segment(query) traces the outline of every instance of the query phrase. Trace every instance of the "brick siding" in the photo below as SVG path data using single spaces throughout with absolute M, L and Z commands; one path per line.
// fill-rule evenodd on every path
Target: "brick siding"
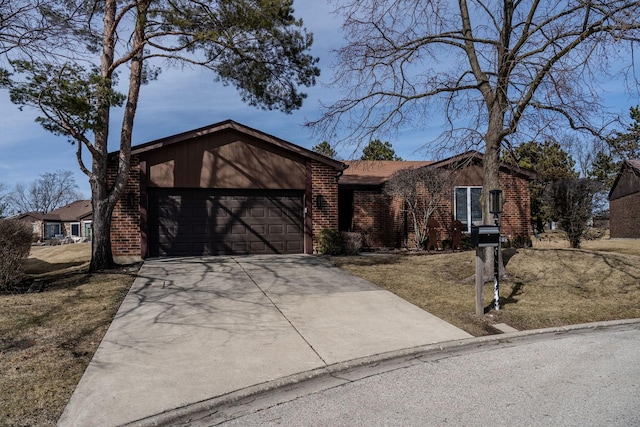
M 352 231 L 360 233 L 363 235 L 365 246 L 374 248 L 381 247 L 395 247 L 401 244 L 403 231 L 402 227 L 402 213 L 400 210 L 401 204 L 401 200 L 394 200 L 390 197 L 384 194 L 379 190 L 354 190 L 353 207 L 353 214 Z
M 638 224 L 640 220 L 640 192 L 636 192 L 610 201 L 610 238 L 640 238 L 640 225 Z
M 139 158 L 132 155 L 130 163 L 130 175 L 124 191 L 114 209 L 112 218 L 111 233 L 112 250 L 115 262 L 126 263 L 141 260 L 140 206 L 140 177 Z M 117 162 L 110 162 L 108 170 L 108 181 L 111 185 L 115 180 L 117 166 Z
M 311 203 L 306 205 L 311 208 L 312 228 L 312 239 L 313 253 L 317 252 L 318 237 L 321 230 L 325 228 L 338 230 L 338 184 L 336 178 L 337 173 L 334 168 L 314 160 L 310 161 L 311 183 Z M 321 195 L 324 200 L 324 204 L 321 209 L 317 207 L 317 198 Z
M 531 221 L 531 212 L 529 182 L 522 178 L 501 172 L 499 176 L 504 198 L 503 212 L 500 217 L 501 221 L 501 233 L 509 238 L 517 236 L 526 237 L 530 237 Z
M 371 247 L 414 247 L 414 240 L 413 221 L 409 214 L 405 214 L 402 210 L 402 201 L 396 198 L 392 200 L 378 189 L 373 190 L 354 190 L 353 231 L 363 233 L 366 242 Z M 529 181 L 517 176 L 501 172 L 500 180 L 505 200 L 501 217 L 501 233 L 509 238 L 517 236 L 530 237 L 530 204 Z M 452 237 L 450 228 L 453 217 L 453 190 L 439 204 L 432 217 L 440 224 L 436 229 L 438 242 Z

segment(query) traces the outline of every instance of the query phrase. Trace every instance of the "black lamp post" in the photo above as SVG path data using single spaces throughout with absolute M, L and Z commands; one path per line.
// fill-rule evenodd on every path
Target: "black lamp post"
M 490 196 L 490 211 L 494 216 L 494 224 L 499 228 L 500 224 L 499 220 L 499 216 L 502 211 L 502 191 L 498 189 L 489 190 Z M 499 251 L 500 249 L 499 244 L 494 247 L 494 306 L 495 310 L 500 310 L 499 299 Z

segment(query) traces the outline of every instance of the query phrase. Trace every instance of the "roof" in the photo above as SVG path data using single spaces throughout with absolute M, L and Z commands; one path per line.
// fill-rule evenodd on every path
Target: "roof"
M 391 175 L 399 170 L 411 168 L 417 168 L 429 165 L 434 162 L 428 161 L 394 161 L 372 160 L 358 160 L 354 161 L 347 161 L 343 162 L 349 167 L 344 172 L 339 182 L 342 185 L 381 185 L 388 180 Z
M 17 219 L 23 219 L 27 217 L 32 217 L 37 220 L 46 221 L 64 222 L 77 221 L 86 217 L 92 214 L 92 209 L 91 200 L 79 200 L 51 211 L 45 214 L 41 212 L 31 211 L 33 212 L 27 212 L 16 216 Z
M 610 200 L 614 200 L 623 196 L 640 191 L 640 187 L 638 183 L 640 182 L 640 159 L 630 159 L 623 162 L 609 193 L 608 198 Z M 625 170 L 629 170 L 632 174 L 625 174 Z M 625 179 L 621 178 L 625 175 Z
M 368 161 L 364 160 L 350 161 L 344 161 L 348 166 L 339 181 L 340 185 L 351 185 L 378 186 L 384 184 L 394 172 L 405 169 L 412 168 L 418 168 L 427 166 L 432 167 L 448 167 L 457 168 L 464 167 L 472 163 L 481 164 L 483 159 L 483 154 L 476 151 L 469 151 L 440 161 Z M 536 176 L 535 172 L 502 162 L 499 168 L 524 177 L 532 181 Z
M 627 160 L 626 162 L 636 173 L 640 173 L 640 159 L 630 159 L 632 160 Z
M 461 168 L 473 163 L 478 164 L 482 164 L 484 154 L 478 151 L 471 150 L 464 153 L 453 156 L 433 163 L 433 167 L 444 167 Z M 518 175 L 529 180 L 533 180 L 537 178 L 537 173 L 531 170 L 522 168 L 517 165 L 501 162 L 500 165 L 500 169 L 516 175 Z
M 342 162 L 325 156 L 274 136 L 238 123 L 232 120 L 228 120 L 221 122 L 149 142 L 132 147 L 131 155 L 135 155 L 189 140 L 210 134 L 226 130 L 233 130 L 238 132 L 258 139 L 302 156 L 313 159 L 330 166 L 340 171 L 344 170 L 347 166 Z M 111 153 L 114 156 L 117 152 Z

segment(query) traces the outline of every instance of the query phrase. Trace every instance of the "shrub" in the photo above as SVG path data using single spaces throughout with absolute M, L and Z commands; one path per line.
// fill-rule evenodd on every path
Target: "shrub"
M 342 253 L 343 247 L 342 235 L 339 231 L 325 228 L 321 230 L 318 240 L 318 250 L 320 254 L 327 255 L 339 255 Z
M 466 234 L 461 237 L 460 245 L 460 249 L 464 251 L 471 250 L 472 248 L 472 243 L 470 234 Z
M 589 179 L 566 179 L 551 183 L 546 190 L 545 196 L 551 218 L 556 219 L 561 229 L 565 232 L 570 244 L 571 248 L 579 248 L 582 239 L 588 223 L 591 218 L 594 207 L 594 195 L 601 189 L 601 185 L 597 182 Z
M 363 245 L 363 237 L 361 233 L 349 232 L 341 232 L 342 244 L 342 248 L 343 252 L 347 255 L 358 255 Z
M 605 230 L 598 228 L 587 228 L 583 233 L 583 239 L 586 240 L 597 240 L 602 238 L 605 234 Z
M 527 236 L 516 235 L 510 239 L 505 243 L 501 244 L 503 248 L 512 248 L 516 249 L 523 248 L 529 248 L 533 246 L 532 243 L 531 238 Z
M 24 262 L 28 256 L 30 251 L 32 235 L 32 228 L 28 225 L 19 221 L 2 219 L 0 222 L 0 290 L 6 290 L 10 289 L 19 283 L 22 278 Z

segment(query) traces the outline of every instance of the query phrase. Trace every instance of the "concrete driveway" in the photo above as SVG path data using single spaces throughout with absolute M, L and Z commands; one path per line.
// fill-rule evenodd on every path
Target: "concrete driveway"
M 188 258 L 151 260 L 145 263 L 74 393 L 59 422 L 61 426 L 121 425 L 259 384 L 351 360 L 423 345 L 466 338 L 470 335 L 392 294 L 330 265 L 325 259 L 304 255 L 288 256 L 263 256 Z

